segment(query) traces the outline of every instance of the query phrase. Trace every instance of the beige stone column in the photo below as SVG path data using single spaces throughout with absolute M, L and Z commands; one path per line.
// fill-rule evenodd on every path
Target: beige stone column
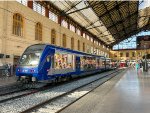
M 1 49 L 2 53 L 6 54 L 6 44 L 7 34 L 8 30 L 7 32 L 8 22 L 8 13 L 10 13 L 6 10 L 5 9 L 7 9 L 8 7 L 8 1 L 4 1 L 3 3 L 2 1 L 3 7 L 4 9 L 3 8 L 2 11 L 2 29 L 1 27 L 2 31 L 2 37 L 1 35 L 2 43 L 2 51 Z

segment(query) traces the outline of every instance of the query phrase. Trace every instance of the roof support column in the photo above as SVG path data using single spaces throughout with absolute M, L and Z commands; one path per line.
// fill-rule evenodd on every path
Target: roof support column
M 29 1 L 28 0 L 27 5 L 29 8 L 33 9 L 33 1 Z
M 77 32 L 77 28 L 75 24 L 74 28 L 75 26 L 75 34 Z
M 49 18 L 49 10 L 46 6 L 45 9 L 45 16 Z
M 67 21 L 68 25 L 68 29 L 70 30 L 70 22 Z
M 61 27 L 61 24 L 63 17 L 59 15 L 58 18 L 58 25 L 59 23 Z
M 83 30 L 81 30 L 81 35 L 83 38 Z

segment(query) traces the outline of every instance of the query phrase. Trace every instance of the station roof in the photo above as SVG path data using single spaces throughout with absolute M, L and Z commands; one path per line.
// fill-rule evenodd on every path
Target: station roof
M 49 1 L 48 0 L 47 5 L 51 4 L 58 8 L 63 16 L 66 16 L 71 18 L 85 29 L 95 36 L 96 38 L 102 42 L 104 42 L 107 46 L 111 47 L 116 44 L 128 38 L 133 35 L 135 35 L 141 31 L 144 30 L 148 30 L 150 27 L 150 20 L 148 15 L 150 15 L 150 9 L 149 7 L 142 10 L 138 10 L 139 8 L 139 1 L 105 1 L 85 0 L 81 0 L 79 1 Z

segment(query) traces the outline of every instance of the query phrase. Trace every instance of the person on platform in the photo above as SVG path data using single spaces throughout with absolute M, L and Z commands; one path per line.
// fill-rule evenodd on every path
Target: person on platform
M 140 68 L 140 72 L 143 72 L 143 68 L 142 61 L 141 59 L 139 64 Z
M 140 68 L 140 64 L 139 66 L 138 60 L 135 65 L 136 72 L 138 73 L 138 72 Z

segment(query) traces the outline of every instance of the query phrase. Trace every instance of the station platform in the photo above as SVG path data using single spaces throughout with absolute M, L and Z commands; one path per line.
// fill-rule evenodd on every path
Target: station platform
M 6 76 L 0 76 L 0 88 L 3 87 L 16 83 L 16 77 L 17 76 L 13 75 L 8 77 Z
M 109 81 L 105 83 L 91 92 L 68 107 L 60 112 L 61 113 L 149 113 L 150 111 L 150 70 L 149 68 L 149 72 L 142 72 L 138 73 L 134 70 L 136 69 L 127 69 L 127 71 L 115 77 Z

